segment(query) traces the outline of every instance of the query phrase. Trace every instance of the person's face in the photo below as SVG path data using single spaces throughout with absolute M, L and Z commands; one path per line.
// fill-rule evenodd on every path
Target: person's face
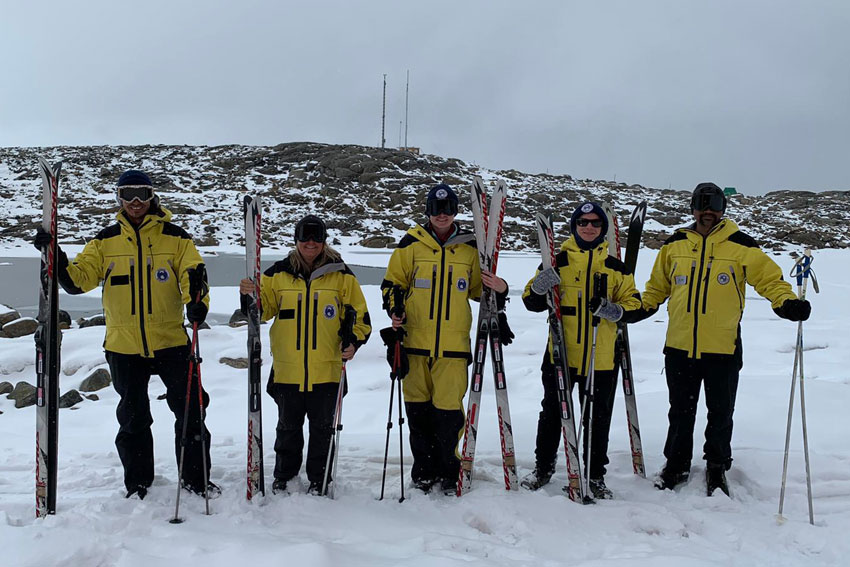
M 296 242 L 296 248 L 307 263 L 312 265 L 315 260 L 322 251 L 324 247 L 324 243 L 318 243 L 312 240 L 305 241 L 300 241 Z
M 429 216 L 429 221 L 432 227 L 438 232 L 443 233 L 450 229 L 454 221 L 456 215 L 454 215 L 443 213 L 438 214 L 440 215 L 433 216 Z
M 723 216 L 723 212 L 710 209 L 700 211 L 698 210 L 693 210 L 693 215 L 695 219 L 697 227 L 700 231 L 706 233 L 715 227 L 719 223 Z
M 582 215 L 576 220 L 576 232 L 581 239 L 587 242 L 592 242 L 601 235 L 602 229 L 602 220 L 598 214 L 594 212 L 590 212 Z
M 126 215 L 133 224 L 140 224 L 149 210 L 151 205 L 151 201 L 141 201 L 138 199 L 134 199 L 130 202 L 122 200 L 122 208 Z

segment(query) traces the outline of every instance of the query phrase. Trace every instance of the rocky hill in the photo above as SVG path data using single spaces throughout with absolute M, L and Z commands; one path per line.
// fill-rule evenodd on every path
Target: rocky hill
M 264 233 L 268 245 L 288 247 L 295 222 L 308 211 L 325 217 L 336 240 L 378 248 L 392 246 L 410 225 L 423 219 L 424 195 L 431 185 L 443 181 L 458 188 L 462 203 L 468 199 L 468 185 L 475 174 L 487 180 L 504 179 L 509 186 L 504 249 L 531 250 L 538 248 L 532 215 L 539 210 L 555 210 L 556 221 L 564 221 L 574 205 L 585 198 L 612 202 L 623 225 L 635 204 L 644 199 L 650 203 L 644 243 L 657 248 L 673 228 L 689 223 L 688 203 L 691 186 L 679 191 L 544 174 L 528 174 L 513 170 L 490 171 L 455 159 L 396 150 L 347 145 L 331 145 L 305 142 L 265 146 L 177 146 L 0 148 L 0 196 L 4 211 L 0 218 L 0 246 L 25 245 L 41 217 L 40 185 L 35 156 L 40 153 L 51 161 L 64 160 L 61 188 L 60 230 L 62 243 L 82 243 L 111 221 L 116 211 L 114 184 L 122 171 L 133 167 L 150 173 L 165 206 L 175 213 L 177 222 L 195 236 L 198 245 L 242 245 L 241 196 L 259 192 L 264 198 Z M 769 249 L 803 245 L 815 248 L 842 248 L 850 246 L 850 191 L 837 192 L 777 191 L 761 197 L 734 195 L 726 214 Z M 559 222 L 561 237 L 566 226 Z

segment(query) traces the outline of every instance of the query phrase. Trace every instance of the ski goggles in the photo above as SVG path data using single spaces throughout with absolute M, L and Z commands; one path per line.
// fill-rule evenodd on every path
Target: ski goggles
M 576 220 L 576 225 L 580 227 L 586 227 L 590 225 L 595 228 L 600 228 L 603 224 L 603 219 L 594 219 L 580 218 Z
M 717 212 L 722 212 L 725 207 L 725 200 L 723 195 L 718 193 L 695 194 L 692 199 L 692 209 L 698 211 L 711 210 Z
M 149 185 L 126 185 L 118 187 L 118 196 L 122 201 L 129 202 L 134 200 L 138 200 L 144 203 L 153 199 L 154 195 L 153 187 Z
M 438 216 L 442 214 L 453 216 L 458 213 L 458 202 L 451 199 L 432 199 L 427 201 L 426 206 L 426 214 L 429 216 Z
M 306 222 L 296 226 L 295 237 L 296 241 L 301 242 L 311 241 L 322 244 L 327 240 L 327 233 L 325 228 L 322 224 L 315 222 Z

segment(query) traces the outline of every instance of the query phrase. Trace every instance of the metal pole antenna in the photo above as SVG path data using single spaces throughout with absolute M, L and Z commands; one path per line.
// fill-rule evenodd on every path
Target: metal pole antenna
M 386 74 L 383 74 L 383 92 L 382 115 L 382 123 L 381 144 L 381 148 L 384 149 L 386 141 L 385 136 L 386 105 Z
M 406 97 L 405 95 L 405 118 L 404 125 L 405 123 L 404 134 L 404 148 L 407 149 L 408 147 L 408 110 L 409 88 L 409 70 L 407 70 Z

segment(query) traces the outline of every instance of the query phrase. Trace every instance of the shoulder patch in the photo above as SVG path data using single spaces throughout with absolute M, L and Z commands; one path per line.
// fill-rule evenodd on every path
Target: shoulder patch
M 615 257 L 609 255 L 605 258 L 604 263 L 605 267 L 607 268 L 625 275 L 631 275 L 632 272 L 629 270 L 623 262 Z
M 687 239 L 687 235 L 683 232 L 677 232 L 664 241 L 663 245 L 671 244 L 678 241 Z
M 121 225 L 117 223 L 103 229 L 96 234 L 94 238 L 98 240 L 104 240 L 108 238 L 112 238 L 120 235 L 121 231 Z
M 731 242 L 741 245 L 745 247 L 754 248 L 759 248 L 757 241 L 750 236 L 740 231 L 736 231 L 729 236 L 728 239 Z
M 560 251 L 555 257 L 555 263 L 558 268 L 570 265 L 569 264 L 568 257 L 568 251 Z
M 410 234 L 406 234 L 399 242 L 397 248 L 404 248 L 409 246 L 417 242 L 419 240 Z
M 162 234 L 168 236 L 172 236 L 184 239 L 192 240 L 192 237 L 182 228 L 170 222 L 162 222 Z

